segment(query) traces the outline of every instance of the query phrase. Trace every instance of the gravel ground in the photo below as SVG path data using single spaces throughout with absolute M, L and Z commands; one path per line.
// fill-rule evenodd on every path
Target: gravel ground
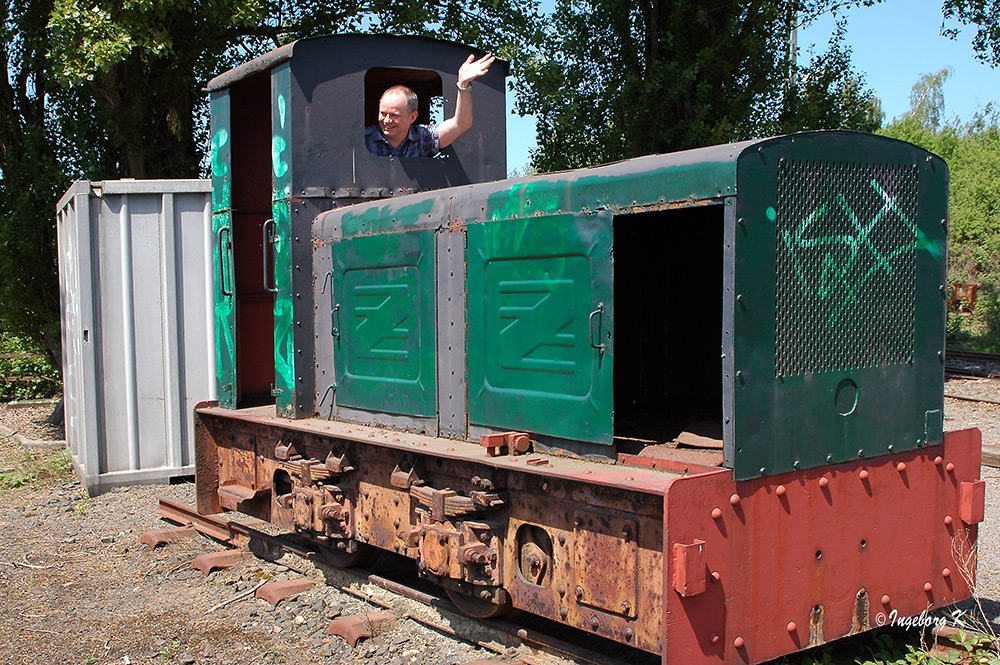
M 512 644 L 507 636 L 464 619 L 439 612 L 292 555 L 274 562 L 263 553 L 233 568 L 204 576 L 188 566 L 194 556 L 224 548 L 202 536 L 149 551 L 138 539 L 145 530 L 170 526 L 155 515 L 158 495 L 194 504 L 193 484 L 125 487 L 89 499 L 67 465 L 67 451 L 26 449 L 1 432 L 16 432 L 27 438 L 56 439 L 62 434 L 43 424 L 49 409 L 8 409 L 0 406 L 0 534 L 0 663 L 13 665 L 43 662 L 89 665 L 129 665 L 133 663 L 229 665 L 293 663 L 304 665 L 343 665 L 366 662 L 382 665 L 457 665 L 485 658 L 507 663 L 563 664 L 567 662 Z M 986 522 L 980 527 L 979 596 L 985 613 L 995 625 L 1000 619 L 1000 470 L 982 467 L 987 486 Z M 945 398 L 945 429 L 980 427 L 986 445 L 1000 445 L 1000 405 Z M 326 632 L 330 619 L 380 610 L 387 605 L 399 617 L 355 648 Z M 275 607 L 251 597 L 210 610 L 261 583 L 300 576 L 295 568 L 318 582 L 309 590 Z M 945 393 L 1000 402 L 1000 380 L 949 379 Z M 410 615 L 438 622 L 490 646 L 484 649 L 413 620 Z M 347 586 L 355 595 L 336 589 Z

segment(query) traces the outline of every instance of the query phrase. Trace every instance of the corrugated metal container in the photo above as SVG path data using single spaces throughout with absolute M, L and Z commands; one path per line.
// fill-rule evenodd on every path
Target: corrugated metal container
M 211 185 L 209 180 L 126 180 L 98 182 L 76 182 L 57 205 L 65 416 L 67 436 L 75 470 L 91 496 L 120 485 L 170 482 L 172 478 L 194 474 L 193 406 L 200 401 L 216 399 L 214 329 L 211 269 Z

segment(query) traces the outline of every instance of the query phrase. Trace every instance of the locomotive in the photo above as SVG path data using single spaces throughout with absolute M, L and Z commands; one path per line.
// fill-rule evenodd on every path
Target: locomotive
M 197 504 L 203 515 L 234 509 L 308 536 L 335 566 L 360 565 L 384 549 L 414 560 L 420 575 L 442 586 L 461 611 L 481 618 L 519 609 L 662 657 L 662 663 L 758 663 L 970 597 L 974 583 L 976 538 L 984 507 L 979 431 L 942 432 L 948 172 L 942 159 L 903 141 L 845 131 L 810 132 L 639 158 L 599 167 L 505 180 L 504 62 L 477 82 L 474 128 L 434 158 L 377 157 L 365 149 L 364 128 L 374 123 L 380 93 L 392 84 L 407 84 L 421 96 L 420 123 L 453 102 L 454 70 L 472 49 L 419 37 L 343 35 L 290 43 L 211 81 L 216 352 L 219 400 L 196 408 Z

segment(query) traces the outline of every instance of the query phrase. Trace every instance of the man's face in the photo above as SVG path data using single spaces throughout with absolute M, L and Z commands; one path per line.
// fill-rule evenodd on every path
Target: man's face
M 383 134 L 393 145 L 397 145 L 406 138 L 410 125 L 417 119 L 417 111 L 409 112 L 407 109 L 405 95 L 398 93 L 387 93 L 381 98 L 379 108 L 379 124 Z

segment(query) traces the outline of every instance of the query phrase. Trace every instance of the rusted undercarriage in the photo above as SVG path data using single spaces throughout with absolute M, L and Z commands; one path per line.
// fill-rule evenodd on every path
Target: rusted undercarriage
M 735 483 L 729 470 L 655 459 L 656 468 L 517 452 L 525 443 L 516 436 L 484 446 L 339 422 L 278 419 L 270 407 L 232 411 L 202 404 L 197 410 L 197 509 L 205 515 L 235 509 L 309 536 L 343 565 L 355 564 L 378 547 L 415 559 L 421 575 L 445 587 L 464 612 L 487 617 L 510 606 L 663 656 L 663 663 L 755 663 L 874 627 L 894 609 L 901 618 L 969 596 L 977 527 L 983 512 L 983 485 L 979 478 L 979 431 L 949 432 L 943 445 L 888 457 Z

